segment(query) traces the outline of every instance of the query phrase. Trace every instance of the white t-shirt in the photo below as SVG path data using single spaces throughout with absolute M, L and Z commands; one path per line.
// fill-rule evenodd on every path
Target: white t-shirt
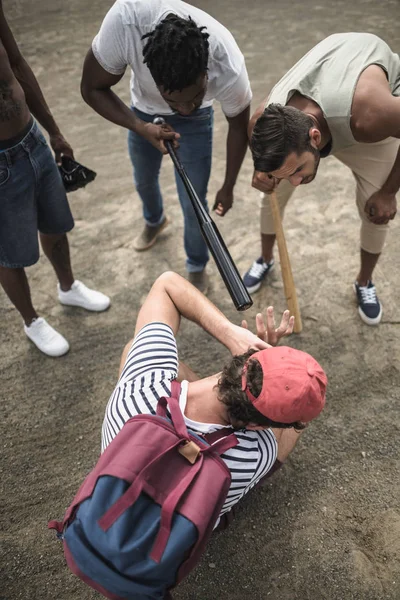
M 160 94 L 147 66 L 143 62 L 143 48 L 147 40 L 141 40 L 142 36 L 152 31 L 165 18 L 171 13 L 184 18 L 191 17 L 198 26 L 206 26 L 209 36 L 208 86 L 201 108 L 211 106 L 214 99 L 218 100 L 225 115 L 231 117 L 238 115 L 251 103 L 252 95 L 244 58 L 231 33 L 221 24 L 205 12 L 180 0 L 117 0 L 107 14 L 92 44 L 92 50 L 98 62 L 107 72 L 117 75 L 123 74 L 127 66 L 131 66 L 131 100 L 134 107 L 143 112 L 150 114 L 172 114 L 173 112 Z

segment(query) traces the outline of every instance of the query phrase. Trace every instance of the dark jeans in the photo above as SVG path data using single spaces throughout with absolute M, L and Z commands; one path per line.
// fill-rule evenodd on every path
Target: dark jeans
M 35 122 L 28 134 L 16 145 L 0 152 L 0 266 L 14 268 L 27 267 L 37 262 L 39 258 L 38 231 L 45 234 L 63 234 L 73 229 L 74 223 L 60 174 L 52 153 L 44 137 Z
M 165 121 L 173 127 L 180 135 L 178 154 L 190 180 L 202 203 L 207 208 L 207 190 L 211 169 L 213 118 L 213 109 L 209 107 L 204 109 L 198 109 L 188 116 L 182 116 L 178 114 L 168 115 L 163 115 Z M 142 136 L 130 131 L 128 137 L 129 152 L 134 171 L 134 181 L 143 205 L 143 215 L 147 225 L 156 226 L 161 223 L 164 218 L 163 202 L 159 182 L 159 175 L 163 155 L 146 140 Z M 175 176 L 178 194 L 184 217 L 184 245 L 187 256 L 186 266 L 189 273 L 203 270 L 209 259 L 208 250 L 203 238 L 190 200 L 177 172 L 175 170 Z M 133 109 L 138 118 L 147 122 L 152 122 L 155 116 Z

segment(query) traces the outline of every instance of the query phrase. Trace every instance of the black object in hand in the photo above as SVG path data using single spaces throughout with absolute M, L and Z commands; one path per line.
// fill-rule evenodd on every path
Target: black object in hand
M 184 185 L 190 199 L 200 227 L 204 239 L 212 255 L 227 289 L 237 310 L 242 311 L 247 309 L 252 306 L 253 302 L 245 286 L 233 260 L 216 225 L 202 204 L 188 177 L 184 168 L 171 142 L 164 139 L 165 146 Z M 162 125 L 165 120 L 161 117 L 157 117 L 153 120 L 153 124 Z
M 59 169 L 66 192 L 71 192 L 83 187 L 95 179 L 97 174 L 93 171 L 67 156 L 63 155 L 61 158 L 61 165 L 59 165 Z

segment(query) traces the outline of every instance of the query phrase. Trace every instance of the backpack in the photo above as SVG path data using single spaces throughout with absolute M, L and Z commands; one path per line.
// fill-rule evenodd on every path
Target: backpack
M 217 432 L 204 437 L 187 430 L 179 405 L 180 384 L 173 380 L 171 397 L 160 398 L 155 415 L 137 415 L 128 420 L 100 457 L 96 465 L 84 481 L 61 522 L 51 521 L 48 526 L 56 530 L 63 541 L 65 558 L 71 571 L 93 588 L 112 600 L 138 600 L 163 599 L 170 589 L 180 582 L 197 563 L 212 532 L 230 488 L 231 478 L 229 470 L 219 455 L 238 444 L 236 435 Z

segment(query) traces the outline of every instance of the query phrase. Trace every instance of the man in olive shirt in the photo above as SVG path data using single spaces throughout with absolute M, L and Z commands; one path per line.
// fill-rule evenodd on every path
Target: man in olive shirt
M 400 186 L 400 59 L 383 40 L 369 33 L 345 33 L 331 35 L 313 48 L 278 82 L 267 99 L 253 116 L 250 124 L 251 146 L 255 169 L 253 186 L 268 194 L 275 188 L 282 213 L 296 186 L 312 182 L 316 174 L 320 158 L 332 154 L 351 169 L 356 180 L 356 202 L 361 221 L 361 266 L 354 284 L 360 318 L 369 325 L 378 325 L 382 316 L 382 307 L 371 278 L 384 245 L 389 222 L 396 214 L 396 194 Z M 250 292 L 256 291 L 273 265 L 273 248 L 275 236 L 268 198 L 264 198 L 261 210 L 262 256 L 254 263 L 243 279 Z

